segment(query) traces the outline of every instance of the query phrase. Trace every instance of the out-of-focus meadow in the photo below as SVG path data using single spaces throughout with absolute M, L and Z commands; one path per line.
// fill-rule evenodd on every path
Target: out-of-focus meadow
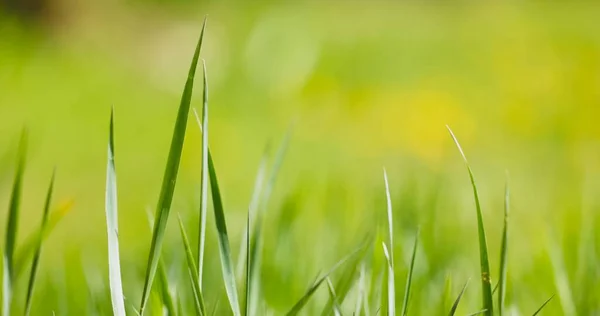
M 264 300 L 275 316 L 281 314 L 299 298 L 318 272 L 325 270 L 369 235 L 383 236 L 385 224 L 385 195 L 382 168 L 387 167 L 394 207 L 397 298 L 401 300 L 412 244 L 418 226 L 421 238 L 415 265 L 409 313 L 428 316 L 442 311 L 444 291 L 449 282 L 454 298 L 467 278 L 473 279 L 458 310 L 461 315 L 481 309 L 476 217 L 468 175 L 444 125 L 450 125 L 461 142 L 478 181 L 488 238 L 493 282 L 497 281 L 506 169 L 512 192 L 508 264 L 507 306 L 513 315 L 530 315 L 550 295 L 557 294 L 544 311 L 548 315 L 591 315 L 600 312 L 600 220 L 600 34 L 600 5 L 591 2 L 542 4 L 494 3 L 396 3 L 389 1 L 195 2 L 189 1 L 49 1 L 49 8 L 34 20 L 0 11 L 0 208 L 7 211 L 20 129 L 27 127 L 30 137 L 19 231 L 20 241 L 38 227 L 47 185 L 54 165 L 57 171 L 55 205 L 74 200 L 73 208 L 44 244 L 39 282 L 34 295 L 33 314 L 81 315 L 110 313 L 104 197 L 109 114 L 115 107 L 115 155 L 118 180 L 120 237 L 125 297 L 138 304 L 151 234 L 146 215 L 156 205 L 173 125 L 192 52 L 205 14 L 209 16 L 202 56 L 208 67 L 211 149 L 218 168 L 234 256 L 236 261 L 256 172 L 266 146 L 274 153 L 289 127 L 292 137 L 267 214 L 262 272 Z M 201 134 L 190 116 L 172 214 L 180 213 L 196 237 L 201 166 Z M 211 212 L 207 248 L 207 300 L 210 307 L 220 296 L 220 314 L 228 314 Z M 172 278 L 188 289 L 182 267 L 184 258 L 175 220 L 171 218 L 163 252 Z M 306 314 L 320 313 L 328 294 L 324 286 L 309 304 Z M 375 245 L 373 266 L 383 265 L 380 242 Z M 196 85 L 192 106 L 201 109 L 201 84 Z M 375 269 L 370 283 L 375 283 L 381 267 Z M 26 280 L 19 280 L 17 288 L 24 292 Z M 6 215 L 1 215 L 0 227 L 5 227 Z

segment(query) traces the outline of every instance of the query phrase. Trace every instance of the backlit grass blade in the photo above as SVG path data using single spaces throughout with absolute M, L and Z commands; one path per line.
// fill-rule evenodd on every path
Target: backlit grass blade
M 156 209 L 154 225 L 151 244 L 148 258 L 140 307 L 140 314 L 143 314 L 147 303 L 159 260 L 174 191 L 182 152 L 192 94 L 194 79 L 204 34 L 204 24 L 196 47 L 179 107 L 164 175 L 160 194 Z
M 187 235 L 181 217 L 178 217 L 180 230 L 181 235 L 185 250 L 186 258 L 187 265 L 194 296 L 195 307 L 198 315 L 206 315 L 206 311 L 202 291 L 199 284 L 198 271 L 194 261 L 194 259 Z
M 167 315 L 171 316 L 172 315 L 177 315 L 176 310 L 174 299 L 169 288 L 169 282 L 163 260 L 160 258 L 157 270 L 159 280 L 158 280 L 160 292 L 161 299 L 167 312 Z M 179 315 L 184 315 L 180 313 Z
M 532 315 L 533 316 L 534 316 L 538 315 L 545 306 L 553 299 L 554 295 L 553 295 L 545 301 Z
M 451 316 L 455 315 L 455 313 L 462 298 L 469 283 L 470 279 L 464 284 L 464 285 L 455 301 L 454 302 L 449 313 L 449 316 Z
M 410 299 L 410 293 L 412 282 L 412 277 L 414 269 L 414 265 L 416 257 L 417 250 L 419 237 L 419 232 L 418 230 L 416 235 L 413 248 L 412 253 L 410 265 L 407 277 L 405 292 L 403 301 L 402 314 L 403 316 L 407 315 L 409 299 Z
M 310 299 L 315 292 L 326 279 L 335 271 L 352 257 L 365 247 L 365 245 L 361 245 L 358 249 L 347 255 L 339 261 L 324 275 L 316 280 L 308 289 L 305 293 L 290 310 L 285 314 L 288 316 L 293 316 L 298 314 L 303 308 Z
M 29 315 L 30 313 L 33 291 L 37 274 L 37 271 L 41 254 L 42 244 L 42 234 L 46 227 L 48 220 L 49 211 L 53 192 L 55 177 L 54 171 L 51 177 L 50 184 L 46 196 L 45 204 L 44 206 L 41 225 L 38 243 L 36 248 L 31 267 L 26 298 L 25 307 L 25 315 Z
M 105 208 L 107 224 L 109 270 L 109 280 L 113 313 L 116 316 L 125 316 L 124 296 L 123 294 L 120 263 L 118 233 L 118 220 L 117 185 L 116 172 L 114 158 L 114 122 L 113 111 L 111 113 L 109 133 L 107 172 L 105 198 Z
M 209 151 L 209 157 L 208 166 L 214 210 L 215 220 L 218 236 L 222 270 L 225 287 L 232 311 L 235 316 L 241 316 L 235 276 L 234 273 L 229 241 L 226 224 L 224 209 L 219 188 L 218 181 L 212 156 Z
M 507 269 L 507 258 L 508 236 L 508 220 L 510 201 L 510 193 L 508 181 L 508 175 L 505 187 L 504 212 L 504 226 L 502 235 L 502 239 L 500 255 L 500 262 L 498 288 L 499 289 L 498 296 L 498 303 L 499 315 L 502 316 L 503 314 L 506 291 Z
M 394 274 L 392 262 L 391 255 L 384 241 L 383 248 L 384 254 L 386 258 L 388 270 L 387 273 L 387 295 L 385 298 L 387 311 L 387 315 L 391 316 L 395 316 L 395 297 L 394 278 Z
M 488 254 L 487 244 L 484 225 L 477 187 L 473 174 L 467 159 L 457 139 L 448 125 L 447 128 L 461 155 L 464 161 L 468 171 L 474 195 L 477 216 L 477 220 L 479 241 L 480 265 L 481 272 L 482 292 L 482 302 L 486 315 L 490 316 L 493 315 L 493 299 L 492 294 L 490 272 Z
M 13 183 L 9 206 L 3 262 L 3 306 L 2 311 L 5 316 L 11 315 L 12 292 L 15 274 L 14 271 L 14 256 L 16 243 L 22 188 L 23 177 L 25 166 L 25 161 L 27 145 L 27 131 L 23 129 L 19 145 L 16 171 Z
M 335 289 L 329 277 L 327 277 L 326 280 L 328 287 L 330 298 L 333 302 L 332 306 L 333 314 L 336 316 L 340 316 L 342 315 L 340 305 L 339 307 L 338 298 Z
M 364 311 L 364 315 L 369 316 L 370 310 L 367 291 L 366 280 L 365 264 L 362 262 L 360 269 L 359 275 L 358 296 L 355 313 L 355 315 L 361 315 L 361 311 Z

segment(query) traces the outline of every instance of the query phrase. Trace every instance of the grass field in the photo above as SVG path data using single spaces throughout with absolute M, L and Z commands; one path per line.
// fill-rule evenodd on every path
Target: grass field
M 600 118 L 600 26 L 594 21 L 600 10 L 596 4 L 507 4 L 467 5 L 317 2 L 210 4 L 199 8 L 183 2 L 165 8 L 158 4 L 86 4 L 52 24 L 34 26 L 0 15 L 0 199 L 6 212 L 0 218 L 4 230 L 3 314 L 23 314 L 29 296 L 32 315 L 76 315 L 135 314 L 146 296 L 146 314 L 234 314 L 281 315 L 298 308 L 300 314 L 369 314 L 447 315 L 464 287 L 455 315 L 465 315 L 486 309 L 506 315 L 531 315 L 553 296 L 539 315 L 594 315 L 600 312 L 599 218 Z M 200 56 L 206 60 L 208 91 L 206 95 L 200 62 L 193 90 L 181 94 L 206 13 L 209 18 Z M 43 239 L 34 287 L 28 296 L 30 273 L 40 230 L 52 231 Z M 201 257 L 198 244 L 202 210 L 206 211 L 205 249 Z M 53 169 L 56 175 L 50 203 L 45 207 Z M 25 157 L 21 192 L 18 169 L 21 156 Z M 303 304 L 302 298 L 313 285 L 316 292 Z M 46 209 L 48 213 L 45 229 L 39 227 Z M 19 140 L 25 126 L 27 142 Z

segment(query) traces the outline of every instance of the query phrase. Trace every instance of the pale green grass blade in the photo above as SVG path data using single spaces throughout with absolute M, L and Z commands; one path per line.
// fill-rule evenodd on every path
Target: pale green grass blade
M 332 305 L 332 310 L 334 315 L 337 316 L 342 316 L 341 309 L 338 302 L 338 298 L 334 287 L 329 277 L 327 277 L 326 280 L 328 287 L 329 292 L 331 301 L 333 302 Z
M 573 292 L 571 288 L 568 273 L 566 269 L 562 251 L 554 239 L 555 234 L 552 231 L 548 236 L 548 248 L 553 270 L 555 286 L 558 292 L 557 294 L 562 308 L 562 313 L 567 316 L 578 315 L 575 303 L 573 296 Z
M 154 225 L 150 250 L 148 258 L 140 307 L 140 314 L 143 315 L 145 307 L 147 303 L 159 260 L 174 191 L 182 152 L 192 94 L 194 79 L 204 34 L 204 25 L 203 27 L 193 57 L 179 108 L 172 138 L 169 154 L 165 170 L 160 194 L 156 209 Z
M 286 314 L 288 316 L 293 316 L 298 314 L 303 308 L 323 282 L 335 271 L 342 265 L 349 260 L 352 256 L 356 255 L 359 251 L 363 249 L 364 245 L 361 245 L 358 249 L 347 255 L 339 261 L 326 273 L 322 277 L 318 279 L 314 282 L 312 284 L 302 297 L 297 302 Z
M 411 287 L 412 283 L 412 278 L 417 251 L 418 244 L 419 238 L 419 231 L 417 231 L 412 252 L 411 260 L 408 273 L 406 285 L 404 298 L 403 301 L 402 314 L 403 316 L 407 315 L 410 296 Z
M 246 248 L 245 255 L 246 268 L 245 273 L 246 278 L 245 279 L 245 292 L 244 311 L 244 315 L 247 316 L 249 315 L 250 303 L 251 279 L 250 275 L 251 271 L 250 262 L 251 258 L 250 257 L 250 241 L 251 243 L 250 234 L 250 213 L 249 211 L 247 218 L 245 233 L 246 233 L 245 244 Z
M 360 266 L 359 273 L 358 288 L 358 292 L 355 309 L 354 315 L 360 315 L 363 310 L 365 311 L 365 314 L 368 313 L 369 308 L 368 305 L 368 298 L 366 292 L 366 285 L 365 266 L 363 262 Z
M 235 276 L 234 273 L 229 240 L 227 230 L 224 210 L 214 164 L 212 157 L 209 151 L 209 157 L 208 166 L 214 210 L 215 220 L 218 236 L 222 270 L 225 287 L 232 311 L 235 316 L 239 316 L 241 315 Z
M 510 202 L 510 191 L 508 181 L 508 174 L 505 187 L 504 212 L 504 227 L 503 229 L 500 256 L 499 280 L 497 286 L 499 291 L 498 294 L 498 303 L 499 315 L 502 316 L 504 308 L 506 292 L 507 268 L 507 261 L 508 233 L 508 221 Z
M 181 217 L 178 217 L 181 236 L 184 245 L 187 265 L 194 296 L 195 306 L 198 315 L 206 315 L 206 312 L 204 300 L 201 289 L 199 284 L 198 271 L 194 261 L 194 257 L 189 242 Z
M 533 316 L 534 316 L 538 315 L 547 304 L 553 299 L 554 295 L 553 295 L 545 301 L 532 315 Z
M 208 112 L 208 85 L 206 67 L 204 60 L 202 60 L 203 70 L 203 95 L 202 118 L 201 124 L 197 113 L 194 108 L 194 113 L 202 132 L 201 183 L 199 228 L 198 245 L 198 272 L 200 288 L 203 286 L 203 280 L 204 258 L 206 235 L 206 225 L 208 202 L 208 189 L 209 185 L 208 180 L 208 156 L 209 152 L 208 127 L 208 121 L 209 117 Z M 204 30 L 206 25 L 206 16 L 201 33 L 204 34 Z
M 384 241 L 383 248 L 384 254 L 386 258 L 388 268 L 387 275 L 387 295 L 384 299 L 386 303 L 387 311 L 387 315 L 391 316 L 395 316 L 395 297 L 394 276 L 394 272 L 392 262 L 391 255 Z
M 493 299 L 492 294 L 490 273 L 487 244 L 483 219 L 479 198 L 479 196 L 474 176 L 467 159 L 457 139 L 448 125 L 447 128 L 461 155 L 464 161 L 468 171 L 474 195 L 477 217 L 479 242 L 480 264 L 482 288 L 482 301 L 485 312 L 488 316 L 493 315 Z
M 19 145 L 16 171 L 13 183 L 12 191 L 10 199 L 9 210 L 6 231 L 6 235 L 3 262 L 3 310 L 3 315 L 7 316 L 11 314 L 11 309 L 13 285 L 15 280 L 14 265 L 14 256 L 16 243 L 22 188 L 23 177 L 25 166 L 25 161 L 27 145 L 27 131 L 23 129 Z
M 169 288 L 169 282 L 163 260 L 160 258 L 157 270 L 159 281 L 159 287 L 161 299 L 167 312 L 168 316 L 174 315 L 178 315 L 176 311 L 175 302 L 173 297 Z M 179 315 L 184 315 L 180 313 Z
M 118 234 L 118 217 L 117 182 L 114 155 L 114 120 L 113 111 L 111 114 L 109 132 L 108 155 L 105 198 L 105 208 L 107 224 L 109 272 L 109 280 L 113 313 L 116 316 L 125 316 L 125 309 L 121 275 Z
M 55 174 L 54 171 L 51 177 L 50 184 L 46 196 L 39 236 L 38 244 L 36 248 L 32 263 L 29 280 L 25 304 L 25 316 L 30 314 L 33 292 L 38 269 L 42 246 L 42 236 L 47 224 L 53 191 L 55 178 Z
M 469 283 L 470 279 L 464 284 L 458 296 L 454 302 L 449 313 L 449 316 L 451 316 L 455 315 L 455 313 L 462 298 Z
M 390 252 L 390 257 L 389 259 L 392 269 L 394 268 L 394 262 L 393 249 L 394 245 L 393 241 L 394 237 L 393 230 L 393 216 L 391 196 L 390 191 L 387 173 L 384 167 L 383 173 L 384 171 L 384 180 L 386 193 L 387 211 L 388 228 Z

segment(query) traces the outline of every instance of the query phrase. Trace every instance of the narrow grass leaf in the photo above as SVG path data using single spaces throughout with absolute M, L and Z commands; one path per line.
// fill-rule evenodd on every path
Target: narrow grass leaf
M 510 193 L 508 181 L 508 174 L 505 186 L 504 211 L 504 226 L 502 236 L 501 248 L 500 253 L 500 263 L 499 278 L 497 286 L 499 291 L 498 294 L 498 303 L 499 315 L 502 316 L 503 315 L 506 292 L 507 272 L 507 258 L 508 250 L 507 252 L 508 242 L 508 221 L 510 201 Z
M 383 249 L 387 262 L 388 269 L 387 276 L 387 296 L 386 298 L 387 314 L 391 316 L 395 315 L 395 298 L 394 277 L 394 273 L 392 263 L 391 255 L 384 241 L 383 245 Z
M 482 301 L 485 312 L 488 316 L 493 315 L 493 301 L 491 285 L 489 262 L 487 244 L 484 225 L 477 187 L 473 174 L 467 159 L 457 139 L 448 125 L 447 128 L 461 155 L 467 168 L 469 175 L 474 195 L 477 217 L 477 221 L 479 241 L 480 264 L 482 288 Z
M 214 210 L 215 220 L 218 236 L 222 270 L 225 287 L 232 311 L 235 316 L 241 315 L 235 278 L 232 261 L 228 234 L 226 225 L 225 214 L 221 196 L 215 168 L 212 156 L 209 151 L 209 159 L 208 166 Z
M 360 315 L 363 310 L 365 311 L 365 314 L 367 314 L 369 309 L 368 304 L 368 298 L 366 292 L 366 281 L 365 264 L 361 263 L 359 271 L 358 292 L 355 310 L 354 315 Z
M 109 276 L 109 280 L 113 313 L 116 316 L 125 316 L 125 309 L 120 266 L 118 224 L 117 182 L 114 155 L 114 120 L 113 111 L 111 113 L 109 132 L 108 155 L 105 197 L 105 208 L 107 224 Z
M 336 316 L 340 316 L 342 315 L 341 310 L 336 292 L 334 287 L 329 277 L 327 277 L 326 280 L 328 287 L 330 298 L 333 302 L 332 307 L 333 314 Z
M 161 300 L 169 316 L 174 315 L 178 315 L 176 311 L 175 302 L 172 294 L 169 288 L 169 282 L 167 274 L 163 260 L 160 258 L 157 270 L 159 280 L 158 281 L 159 285 L 159 289 Z M 179 315 L 183 315 L 181 312 Z
M 485 309 L 472 313 L 471 313 L 466 316 L 473 316 L 482 314 L 487 312 L 487 309 Z
M 55 178 L 55 174 L 53 171 L 48 189 L 46 196 L 43 212 L 38 242 L 33 259 L 31 268 L 26 297 L 25 308 L 25 316 L 30 314 L 33 292 L 38 269 L 42 246 L 42 235 L 47 225 L 49 212 L 51 203 L 54 185 Z
M 455 313 L 462 298 L 469 283 L 470 279 L 464 284 L 458 296 L 454 302 L 449 313 L 449 316 L 451 316 L 455 315 Z
M 27 131 L 23 129 L 19 145 L 16 171 L 13 183 L 9 206 L 3 262 L 3 310 L 3 315 L 7 316 L 11 314 L 11 309 L 13 285 L 15 275 L 14 270 L 14 256 L 16 243 L 22 188 L 23 177 L 25 166 L 25 162 L 27 143 Z
M 245 240 L 245 244 L 246 248 L 245 255 L 246 268 L 245 273 L 245 292 L 244 315 L 247 316 L 249 315 L 251 285 L 250 280 L 250 241 L 251 243 L 250 236 L 250 212 L 248 212 L 245 233 L 246 237 Z
M 545 306 L 553 299 L 554 295 L 553 295 L 545 301 L 532 315 L 533 316 L 534 316 L 538 315 Z
M 411 287 L 412 283 L 412 278 L 417 251 L 419 236 L 419 231 L 417 231 L 412 252 L 410 264 L 408 273 L 407 278 L 405 292 L 403 301 L 402 314 L 402 316 L 407 315 L 410 296 Z
M 202 291 L 199 284 L 198 271 L 194 261 L 194 259 L 187 235 L 181 218 L 179 215 L 178 219 L 181 236 L 185 250 L 186 258 L 187 265 L 194 296 L 195 307 L 198 315 L 206 315 L 206 311 Z
M 198 62 L 205 29 L 205 24 L 204 24 L 196 47 L 179 107 L 164 175 L 160 194 L 156 209 L 154 225 L 150 250 L 148 258 L 140 307 L 140 314 L 143 314 L 147 302 L 159 261 L 164 237 L 177 177 L 183 146 L 186 130 L 187 121 L 192 95 L 194 78 Z

